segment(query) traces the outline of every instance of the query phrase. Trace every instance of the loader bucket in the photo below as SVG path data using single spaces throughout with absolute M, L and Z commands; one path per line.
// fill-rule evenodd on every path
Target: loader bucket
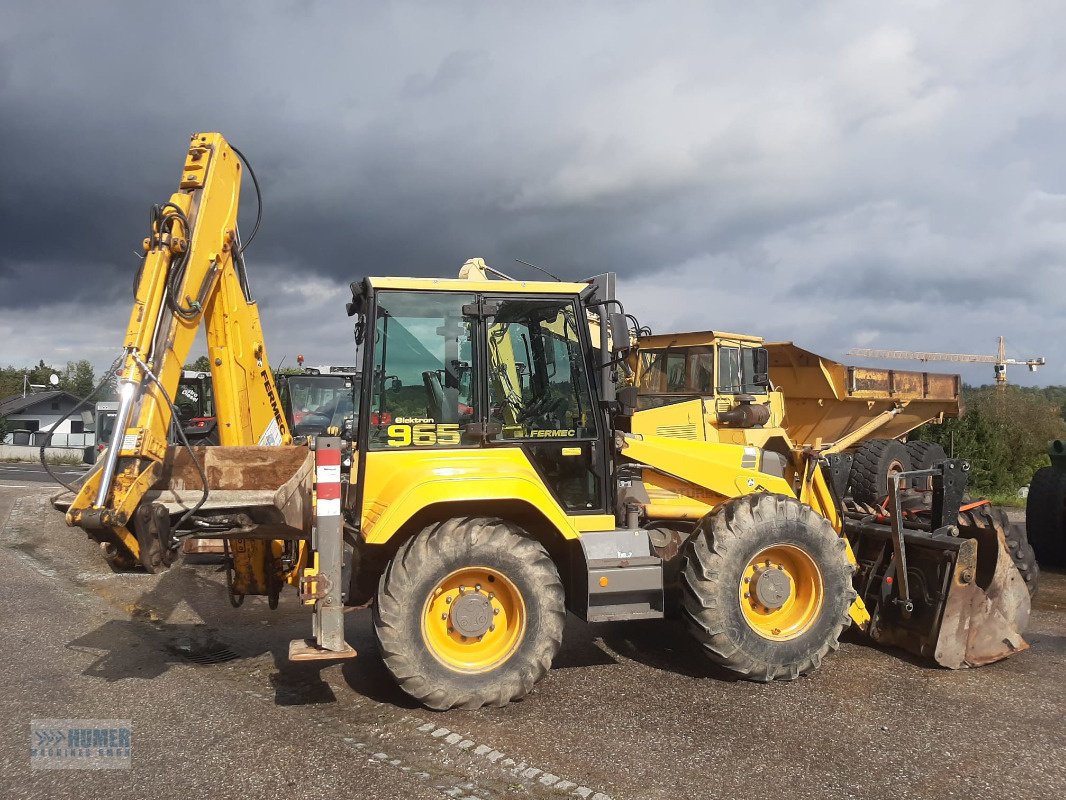
M 243 515 L 246 519 L 245 526 L 256 528 L 259 535 L 283 537 L 311 530 L 311 491 L 314 467 L 313 453 L 305 446 L 199 447 L 190 448 L 170 447 L 159 478 L 146 494 L 143 502 L 163 504 L 172 516 L 182 514 L 201 500 L 203 483 L 200 473 L 191 459 L 195 457 L 203 467 L 208 480 L 208 498 L 198 512 L 198 516 Z
M 861 518 L 849 512 L 845 524 L 860 564 L 855 583 L 871 614 L 868 634 L 879 643 L 897 646 L 951 669 L 980 666 L 992 663 L 1029 648 L 1022 636 L 1030 614 L 1029 593 L 1008 552 L 1002 518 L 986 512 L 958 514 L 958 526 L 945 526 L 933 532 L 916 527 L 903 529 L 904 553 L 912 608 L 908 611 L 900 601 L 895 557 L 892 545 L 893 529 L 873 514 Z

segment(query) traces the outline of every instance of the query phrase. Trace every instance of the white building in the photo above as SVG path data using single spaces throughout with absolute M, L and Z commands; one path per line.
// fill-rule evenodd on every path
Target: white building
M 47 431 L 76 406 L 78 398 L 66 391 L 52 390 L 29 394 L 24 397 L 20 395 L 0 401 L 0 418 L 6 419 L 8 432 L 5 443 L 38 445 L 43 438 L 38 432 Z M 52 440 L 52 446 L 63 447 L 79 447 L 92 442 L 93 435 L 85 432 L 85 423 L 81 414 L 77 412 L 57 427 Z

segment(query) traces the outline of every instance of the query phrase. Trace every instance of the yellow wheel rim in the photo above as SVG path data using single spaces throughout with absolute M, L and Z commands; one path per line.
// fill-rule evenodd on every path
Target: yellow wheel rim
M 487 671 L 506 661 L 513 653 L 523 638 L 526 625 L 526 608 L 521 594 L 510 579 L 496 570 L 485 567 L 470 567 L 457 570 L 444 577 L 430 592 L 423 609 L 422 635 L 427 648 L 437 660 L 450 669 L 474 673 Z
M 813 559 L 801 548 L 790 545 L 774 545 L 758 552 L 748 563 L 741 578 L 739 589 L 741 606 L 746 621 L 755 632 L 767 639 L 782 641 L 797 637 L 807 630 L 817 618 L 823 602 L 824 588 L 821 574 Z

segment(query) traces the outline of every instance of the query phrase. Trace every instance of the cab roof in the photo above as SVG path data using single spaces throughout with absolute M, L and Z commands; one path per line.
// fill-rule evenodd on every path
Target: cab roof
M 572 295 L 579 294 L 589 288 L 589 284 L 584 282 L 526 281 L 449 279 L 437 278 L 378 277 L 367 277 L 366 281 L 375 290 L 385 289 L 423 291 L 485 292 L 509 294 L 559 294 Z

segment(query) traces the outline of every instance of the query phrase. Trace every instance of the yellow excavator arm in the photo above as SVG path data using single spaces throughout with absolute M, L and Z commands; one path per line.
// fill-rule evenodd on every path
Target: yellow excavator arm
M 191 140 L 178 189 L 165 204 L 153 208 L 150 234 L 144 241 L 145 256 L 135 284 L 135 300 L 123 346 L 123 362 L 119 375 L 119 407 L 110 444 L 101 462 L 81 488 L 67 514 L 67 524 L 80 526 L 106 546 L 144 562 L 132 521 L 145 494 L 156 481 L 167 453 L 175 397 L 184 366 L 201 323 L 205 327 L 213 384 L 219 439 L 222 446 L 289 444 L 292 440 L 267 358 L 257 306 L 252 299 L 245 273 L 237 224 L 242 167 L 240 155 L 219 133 L 196 133 Z

